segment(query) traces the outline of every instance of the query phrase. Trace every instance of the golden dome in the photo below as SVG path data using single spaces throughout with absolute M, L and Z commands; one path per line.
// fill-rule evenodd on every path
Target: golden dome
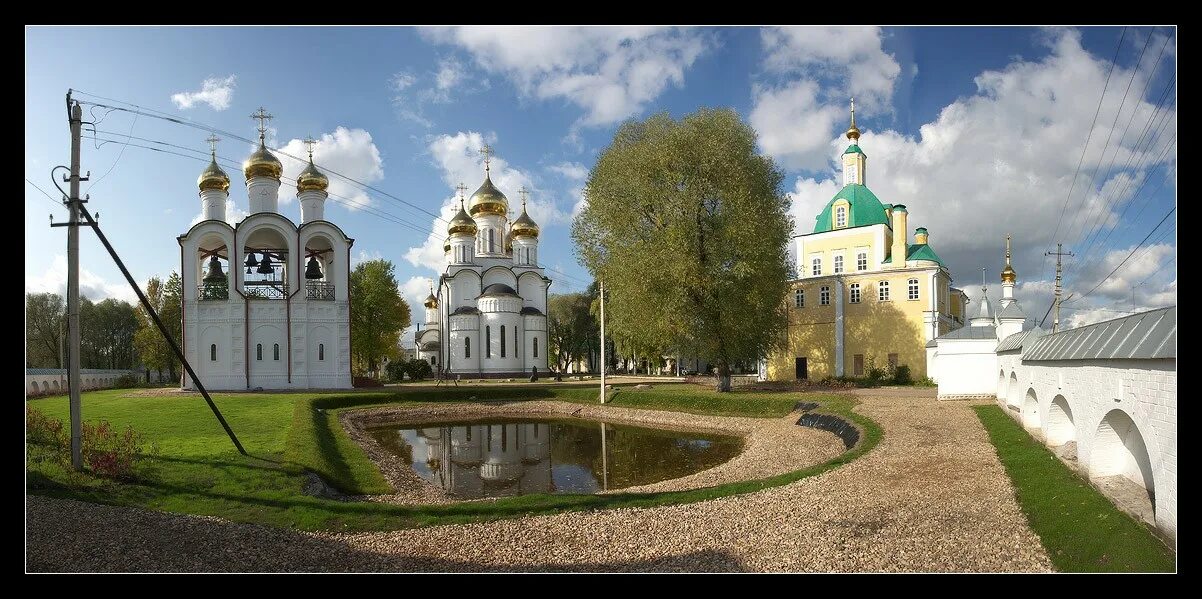
M 425 300 L 424 305 L 427 308 L 437 308 L 438 303 L 438 299 L 431 293 Z
M 846 133 L 846 137 L 854 143 L 860 138 L 860 131 L 855 124 L 854 103 L 854 97 L 851 101 L 851 121 L 850 126 Z
M 481 214 L 493 214 L 503 216 L 508 215 L 508 203 L 505 195 L 497 189 L 491 181 L 490 176 L 486 174 L 486 179 L 476 192 L 470 197 L 469 208 L 470 215 L 474 217 Z
M 1015 270 L 1008 264 L 1007 264 L 1001 273 L 1001 279 L 1003 283 L 1015 283 L 1017 275 Z
M 449 252 L 451 248 L 450 241 L 449 237 L 444 240 L 443 250 L 444 248 L 444 253 Z
M 478 229 L 476 223 L 467 213 L 464 209 L 462 195 L 460 198 L 460 210 L 450 222 L 448 228 L 448 235 L 454 235 L 460 233 L 464 233 L 472 235 L 476 235 Z
M 526 211 L 524 205 L 522 213 L 512 224 L 510 228 L 510 233 L 511 237 L 528 237 L 537 238 L 540 230 L 538 225 L 532 220 Z
M 311 190 L 326 191 L 329 184 L 329 179 L 316 168 L 311 157 L 309 163 L 303 171 L 298 175 L 296 185 L 298 193 Z
M 197 182 L 200 191 L 215 190 L 220 190 L 227 193 L 230 186 L 230 180 L 228 176 L 219 166 L 216 162 L 214 156 L 207 168 L 200 175 Z
M 260 147 L 250 156 L 244 161 L 243 166 L 244 176 L 248 181 L 255 177 L 268 177 L 279 180 L 283 171 L 282 163 L 272 154 L 267 150 L 262 137 L 260 139 Z

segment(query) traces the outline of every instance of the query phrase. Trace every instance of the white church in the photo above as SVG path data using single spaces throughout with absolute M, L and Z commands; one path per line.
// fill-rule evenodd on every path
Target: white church
M 992 399 L 1036 439 L 1044 443 L 1069 466 L 1079 471 L 1123 510 L 1153 526 L 1168 539 L 1176 540 L 1177 488 L 1177 310 L 1175 305 L 1075 328 L 1061 330 L 1057 321 L 1050 332 L 1034 327 L 1024 329 L 1025 318 L 1014 295 L 1017 274 L 1010 263 L 1010 240 L 1007 236 L 1006 263 L 1001 275 L 1003 295 L 996 314 L 982 286 L 981 301 L 966 326 L 936 338 L 927 344 L 928 374 L 938 383 L 938 399 Z
M 414 335 L 419 358 L 430 362 L 433 369 L 451 377 L 491 378 L 545 376 L 548 372 L 547 300 L 550 283 L 538 261 L 539 227 L 527 213 L 524 188 L 521 214 L 510 223 L 508 198 L 492 183 L 489 172 L 489 147 L 482 148 L 486 175 L 484 181 L 465 204 L 460 186 L 460 209 L 448 224 L 448 236 L 443 247 L 446 265 L 435 290 L 425 301 L 425 321 Z
M 242 164 L 249 201 L 249 215 L 232 227 L 225 219 L 230 177 L 216 164 L 215 137 L 210 138 L 213 159 L 197 180 L 204 218 L 179 238 L 183 287 L 183 320 L 181 345 L 190 364 L 208 390 L 351 388 L 349 273 L 351 238 L 324 216 L 329 180 L 313 163 L 313 141 L 309 139 L 309 163 L 295 181 L 302 219 L 298 226 L 277 210 L 283 165 L 264 145 L 265 120 L 272 117 L 259 109 L 259 148 Z M 194 389 L 196 384 L 184 374 L 183 388 Z

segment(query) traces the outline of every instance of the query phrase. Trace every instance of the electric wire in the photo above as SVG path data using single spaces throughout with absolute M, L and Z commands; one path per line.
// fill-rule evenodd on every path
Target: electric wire
M 1113 276 L 1117 271 L 1123 267 L 1139 248 L 1143 246 L 1156 231 L 1176 210 L 1176 205 L 1166 213 L 1166 214 L 1161 220 L 1148 234 L 1111 272 L 1088 291 L 1072 301 L 1078 301 L 1087 297 Z

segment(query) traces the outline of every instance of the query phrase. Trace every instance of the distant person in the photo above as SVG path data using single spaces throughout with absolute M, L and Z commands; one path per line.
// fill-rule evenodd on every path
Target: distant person
M 530 379 L 530 382 L 537 382 L 538 380 L 538 373 L 537 368 L 536 366 L 532 366 L 532 371 Z

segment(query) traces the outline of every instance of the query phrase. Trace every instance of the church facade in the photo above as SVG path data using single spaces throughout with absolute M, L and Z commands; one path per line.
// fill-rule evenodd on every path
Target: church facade
M 271 118 L 260 110 L 260 146 L 243 164 L 250 214 L 232 227 L 225 221 L 230 179 L 217 163 L 214 146 L 211 162 L 197 180 L 204 219 L 179 237 L 183 291 L 182 350 L 205 387 L 211 390 L 351 388 L 349 272 L 351 238 L 323 216 L 329 179 L 317 169 L 312 160 L 313 141 L 309 140 L 309 163 L 295 181 L 302 216 L 299 226 L 277 211 L 283 166 L 264 145 L 265 119 Z M 184 374 L 183 388 L 194 389 L 196 383 Z
M 460 209 L 448 225 L 448 236 L 443 247 L 446 265 L 437 285 L 424 302 L 425 324 L 414 334 L 418 356 L 430 362 L 433 369 L 446 375 L 482 378 L 528 377 L 533 373 L 545 376 L 549 371 L 547 313 L 548 290 L 551 282 L 538 262 L 539 227 L 527 213 L 524 189 L 521 215 L 510 223 L 508 199 L 491 181 L 486 147 L 485 152 L 486 179 L 466 203 L 460 190 Z
M 953 287 L 951 273 L 929 243 L 930 231 L 916 227 L 912 244 L 908 236 L 908 210 L 905 205 L 883 204 L 865 185 L 867 157 L 858 144 L 860 133 L 855 124 L 853 104 L 851 125 L 846 135 L 851 144 L 841 156 L 844 185 L 817 216 L 812 233 L 795 236 L 789 252 L 797 270 L 788 301 L 787 349 L 771 354 L 766 361 L 766 377 L 771 380 L 823 379 L 827 377 L 864 376 L 873 368 L 907 365 L 915 379 L 927 376 L 926 342 L 964 325 L 965 293 Z

